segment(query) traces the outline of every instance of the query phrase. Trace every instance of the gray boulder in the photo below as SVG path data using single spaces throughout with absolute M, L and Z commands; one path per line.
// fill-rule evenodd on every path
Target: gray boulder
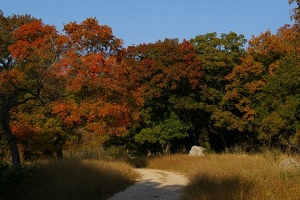
M 279 165 L 280 168 L 283 169 L 287 169 L 291 170 L 292 169 L 300 169 L 300 165 L 297 161 L 292 158 L 289 158 L 282 160 Z
M 204 154 L 205 148 L 198 146 L 193 146 L 189 152 L 189 155 L 192 156 L 199 156 L 200 157 L 206 155 Z

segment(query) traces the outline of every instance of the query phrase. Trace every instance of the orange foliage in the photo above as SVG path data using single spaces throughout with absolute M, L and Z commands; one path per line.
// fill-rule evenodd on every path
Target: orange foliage
M 81 124 L 81 113 L 79 105 L 73 100 L 71 102 L 61 101 L 57 101 L 52 104 L 52 114 L 56 115 L 58 117 L 63 120 L 64 124 L 68 126 L 71 126 L 75 124 Z
M 99 25 L 95 18 L 89 18 L 79 24 L 73 22 L 63 26 L 66 33 L 66 48 L 60 57 L 62 58 L 55 64 L 56 75 L 64 79 L 67 84 L 66 91 L 69 94 L 67 99 L 58 101 L 53 104 L 53 114 L 57 115 L 63 122 L 66 126 L 77 125 L 82 126 L 90 131 L 107 134 L 115 134 L 119 135 L 127 132 L 127 128 L 133 123 L 139 119 L 137 109 L 143 102 L 140 89 L 136 84 L 135 80 L 130 67 L 120 61 L 125 54 L 125 50 L 121 47 L 122 41 L 114 36 L 110 27 L 103 25 Z
M 71 39 L 69 44 L 73 50 L 82 55 L 93 53 L 101 52 L 109 54 L 116 51 L 120 49 L 123 42 L 119 39 L 114 36 L 111 28 L 105 25 L 101 26 L 95 18 L 89 18 L 85 20 L 80 24 L 74 22 L 64 25 L 64 30 L 67 34 L 67 36 Z
M 136 82 L 141 84 L 139 87 L 144 87 L 144 92 L 143 96 L 145 99 L 150 98 L 161 98 L 163 90 L 167 90 L 174 91 L 181 87 L 183 81 L 193 89 L 200 88 L 199 81 L 202 77 L 201 66 L 200 62 L 195 53 L 192 44 L 185 40 L 181 44 L 176 40 L 167 39 L 164 41 L 159 41 L 153 44 L 143 44 L 136 47 L 128 47 L 128 53 L 132 60 L 126 58 L 125 62 L 134 68 L 132 70 L 134 74 Z
M 12 123 L 11 126 L 12 132 L 17 136 L 20 141 L 28 141 L 33 140 L 31 141 L 36 141 L 40 140 L 40 134 L 42 131 L 42 129 L 37 125 L 32 124 L 28 122 L 23 121 L 21 124 L 18 120 L 18 122 Z
M 32 119 L 21 112 L 13 112 L 14 116 L 15 116 L 16 120 L 14 120 L 10 123 L 13 134 L 17 136 L 18 140 L 23 141 L 36 141 L 40 140 L 41 135 L 40 134 L 42 131 L 41 127 L 38 124 L 34 123 L 33 123 Z M 34 116 L 37 117 L 41 117 L 39 116 Z
M 247 50 L 247 55 L 241 58 L 241 64 L 234 67 L 231 73 L 225 78 L 231 82 L 226 87 L 227 90 L 225 98 L 234 102 L 235 107 L 240 111 L 243 119 L 253 120 L 256 114 L 252 105 L 254 104 L 262 98 L 260 93 L 263 89 L 266 83 L 266 77 L 270 75 L 274 77 L 274 73 L 280 66 L 281 59 L 285 57 L 294 51 L 298 51 L 299 47 L 295 45 L 296 32 L 294 26 L 286 25 L 279 29 L 275 35 L 269 30 L 261 34 L 257 37 L 253 37 L 249 42 L 249 47 Z
M 58 32 L 56 30 L 54 26 L 44 25 L 41 20 L 36 20 L 32 22 L 25 24 L 16 30 L 13 35 L 17 40 L 17 42 L 9 47 L 10 50 L 13 57 L 19 60 L 27 59 L 27 62 L 32 61 L 39 61 L 39 62 L 53 58 L 54 48 L 55 41 L 58 36 Z

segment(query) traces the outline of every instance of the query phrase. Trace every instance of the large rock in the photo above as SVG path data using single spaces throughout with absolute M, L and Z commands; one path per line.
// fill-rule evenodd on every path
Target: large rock
M 279 167 L 282 169 L 288 169 L 290 170 L 295 169 L 300 169 L 300 165 L 297 161 L 292 158 L 287 158 L 280 162 Z
M 189 152 L 189 155 L 192 156 L 201 156 L 199 157 L 206 155 L 204 154 L 205 148 L 198 146 L 193 146 Z

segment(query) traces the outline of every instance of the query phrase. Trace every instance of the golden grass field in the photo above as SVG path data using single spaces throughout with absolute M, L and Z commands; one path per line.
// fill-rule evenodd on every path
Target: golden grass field
M 194 157 L 186 155 L 174 155 L 150 158 L 145 158 L 130 160 L 135 166 L 172 171 L 181 173 L 187 176 L 189 180 L 189 184 L 183 189 L 183 198 L 186 200 L 289 200 L 296 200 L 300 199 L 300 169 L 288 170 L 281 169 L 279 166 L 280 161 L 290 156 L 278 153 L 266 152 L 267 153 L 249 155 L 243 154 L 210 154 L 203 157 Z M 46 200 L 50 199 L 61 200 L 70 199 L 74 200 L 85 199 L 105 199 L 133 184 L 138 175 L 133 170 L 134 167 L 124 161 L 73 159 L 67 159 L 63 160 L 49 161 L 36 163 L 27 169 L 23 170 L 21 179 L 5 186 L 5 190 L 2 188 L 0 195 L 0 199 L 20 200 L 24 199 L 29 200 L 41 199 Z M 292 156 L 296 161 L 300 161 L 299 156 Z
M 271 200 L 295 200 L 300 199 L 300 173 L 299 169 L 284 170 L 279 167 L 280 161 L 288 157 L 285 155 L 276 155 L 272 153 L 265 153 L 256 155 L 234 154 L 208 155 L 204 157 L 193 157 L 186 155 L 176 155 L 148 160 L 148 167 L 157 169 L 168 170 L 182 173 L 189 177 L 190 182 L 183 192 L 184 199 L 187 200 Z
M 4 196 L 4 199 L 15 200 L 65 200 L 69 199 L 76 200 L 82 200 L 105 199 L 115 193 L 124 189 L 135 182 L 135 179 L 139 176 L 133 171 L 133 167 L 124 162 L 112 161 L 86 160 L 73 159 L 64 159 L 66 160 L 61 160 L 46 162 L 39 164 L 35 164 L 28 172 L 24 172 L 26 177 L 23 177 L 19 184 L 11 184 L 11 186 L 7 186 Z

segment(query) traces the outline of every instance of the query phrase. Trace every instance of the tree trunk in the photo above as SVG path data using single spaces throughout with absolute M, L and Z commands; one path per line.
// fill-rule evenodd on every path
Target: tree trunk
M 166 145 L 162 145 L 163 153 L 165 155 L 170 155 L 170 149 L 171 143 L 169 142 L 168 141 Z
M 272 136 L 270 135 L 268 139 L 268 150 L 270 151 L 271 150 L 271 146 Z
M 229 152 L 226 140 L 224 135 L 223 134 L 222 132 L 220 136 L 221 136 L 221 138 L 224 148 L 225 153 L 228 153 Z
M 0 118 L 1 122 L 1 126 L 3 130 L 9 145 L 11 153 L 12 161 L 12 167 L 14 171 L 19 171 L 21 168 L 21 163 L 20 159 L 19 150 L 17 144 L 16 138 L 13 134 L 11 128 L 9 124 L 9 110 L 5 108 L 1 110 L 1 114 Z
M 63 154 L 62 149 L 58 149 L 56 152 L 58 160 L 59 159 L 63 159 Z
M 55 135 L 55 139 L 53 144 L 55 149 L 56 149 L 56 154 L 58 159 L 62 159 L 63 157 L 63 153 L 62 148 L 63 150 L 63 146 L 65 143 L 65 138 L 61 135 L 63 134 L 57 133 Z

